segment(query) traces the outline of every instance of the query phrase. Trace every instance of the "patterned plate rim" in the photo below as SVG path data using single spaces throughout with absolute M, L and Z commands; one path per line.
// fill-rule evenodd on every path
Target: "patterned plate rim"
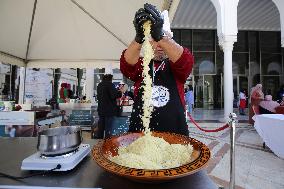
M 131 168 L 123 166 L 111 161 L 103 155 L 102 148 L 103 144 L 108 140 L 110 140 L 110 138 L 100 141 L 93 147 L 92 152 L 93 160 L 95 160 L 98 165 L 109 172 L 117 175 L 124 176 L 129 178 L 144 179 L 165 179 L 177 178 L 189 175 L 194 173 L 200 170 L 207 165 L 210 159 L 211 155 L 210 149 L 206 145 L 199 141 L 193 138 L 178 134 L 170 133 L 172 135 L 176 135 L 180 137 L 185 138 L 190 140 L 191 144 L 193 143 L 197 144 L 200 150 L 199 156 L 193 161 L 189 163 L 182 165 L 178 167 L 166 169 L 159 169 L 155 170 L 141 169 Z M 113 137 L 116 138 L 130 134 L 129 132 L 124 134 Z M 157 133 L 164 133 L 162 132 L 154 132 Z M 165 132 L 164 132 L 166 134 L 170 134 Z

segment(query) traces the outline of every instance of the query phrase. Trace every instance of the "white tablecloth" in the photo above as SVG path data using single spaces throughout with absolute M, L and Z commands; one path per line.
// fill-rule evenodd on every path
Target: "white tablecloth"
M 261 115 L 255 115 L 253 118 L 255 121 L 254 125 L 256 130 L 262 138 L 266 145 L 278 156 L 282 158 L 284 158 L 284 115 L 282 114 L 263 114 Z

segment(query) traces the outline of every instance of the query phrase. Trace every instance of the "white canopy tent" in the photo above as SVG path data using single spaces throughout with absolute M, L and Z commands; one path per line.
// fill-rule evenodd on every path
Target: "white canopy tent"
M 121 53 L 134 38 L 134 28 L 132 22 L 135 12 L 147 2 L 157 6 L 161 10 L 167 9 L 172 23 L 172 28 L 187 29 L 217 29 L 218 41 L 224 52 L 224 112 L 225 118 L 233 109 L 233 89 L 232 56 L 233 46 L 237 39 L 238 30 L 281 31 L 281 36 L 282 47 L 284 47 L 284 0 L 102 0 L 0 0 L 0 61 L 27 67 L 42 68 L 100 68 L 105 67 L 106 63 L 111 64 L 114 69 L 119 67 L 119 60 Z
M 137 1 L 121 0 L 106 0 L 102 1 L 98 0 L 0 0 L 0 61 L 21 66 L 40 68 L 100 68 L 105 67 L 105 64 L 112 64 L 112 68 L 119 68 L 118 64 L 121 53 L 133 39 L 135 34 L 132 22 L 135 12 L 147 2 L 155 5 L 161 10 L 168 9 L 173 28 L 180 28 L 213 29 L 217 28 L 217 18 L 216 11 L 211 0 L 141 0 Z M 273 1 L 269 0 L 262 0 L 259 4 L 258 0 L 240 0 L 238 7 L 238 29 L 280 31 L 280 24 L 279 13 Z
M 111 63 L 114 68 L 119 67 L 118 62 L 122 52 L 134 38 L 135 32 L 132 22 L 135 12 L 147 2 L 156 5 L 160 9 L 167 5 L 167 1 L 157 0 L 152 0 L 148 1 L 144 0 L 135 1 L 123 0 L 116 1 L 112 0 L 106 0 L 102 1 L 98 0 L 1 0 L 0 5 L 0 23 L 1 27 L 0 34 L 0 61 L 27 67 L 44 68 L 99 68 L 104 67 L 105 63 Z

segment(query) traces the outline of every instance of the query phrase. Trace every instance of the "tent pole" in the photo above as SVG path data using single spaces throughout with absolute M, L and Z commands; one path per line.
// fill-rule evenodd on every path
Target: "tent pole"
M 28 55 L 29 51 L 30 43 L 32 32 L 34 20 L 36 8 L 37 2 L 37 0 L 35 0 L 34 3 L 33 11 L 32 16 L 30 28 L 29 32 L 29 36 L 27 46 L 25 59 L 24 61 L 26 65 L 25 64 L 24 77 L 24 82 L 23 89 L 24 87 L 23 98 L 23 103 L 25 103 L 25 99 L 26 83 L 26 75 L 27 69 L 28 59 Z
M 25 60 L 26 64 L 27 64 L 29 49 L 31 37 L 32 33 L 33 25 L 35 14 L 37 2 L 37 0 L 35 0 L 34 3 L 33 11 L 32 16 L 30 28 L 29 32 L 29 36 L 27 46 Z
M 25 69 L 24 72 L 24 83 L 23 88 L 24 86 L 23 100 L 23 105 L 25 102 L 25 98 L 26 84 L 26 77 L 27 67 L 23 68 Z
M 1 54 L 12 57 L 13 58 L 21 60 L 19 61 L 23 61 L 25 60 L 17 56 L 13 55 L 10 54 L 3 51 L 0 51 L 0 55 Z

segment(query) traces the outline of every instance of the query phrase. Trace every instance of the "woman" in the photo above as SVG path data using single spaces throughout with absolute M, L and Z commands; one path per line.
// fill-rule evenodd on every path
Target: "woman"
M 262 114 L 272 114 L 276 113 L 276 112 L 275 108 L 281 105 L 275 101 L 272 100 L 272 96 L 270 95 L 266 95 L 265 98 L 265 100 L 261 101 L 259 104 L 259 113 Z
M 252 118 L 255 114 L 259 114 L 259 103 L 264 99 L 264 95 L 262 91 L 262 86 L 261 84 L 257 84 L 256 86 L 251 89 L 250 98 L 250 102 L 251 102 L 250 106 L 249 117 L 249 123 L 251 124 L 255 123 L 254 122 Z
M 134 92 L 134 102 L 133 109 L 130 120 L 129 132 L 139 132 L 144 129 L 143 123 L 140 115 L 143 115 L 143 103 L 142 99 L 144 90 L 143 83 L 142 67 L 143 59 L 140 57 L 141 49 L 144 37 L 142 24 L 147 20 L 152 20 L 151 31 L 151 35 L 152 39 L 150 43 L 152 44 L 154 51 L 154 56 L 149 65 L 149 74 L 151 75 L 153 87 L 152 86 L 152 91 L 146 91 L 146 93 L 152 93 L 151 104 L 153 108 L 152 116 L 150 120 L 149 127 L 151 130 L 163 132 L 171 132 L 188 136 L 189 133 L 186 121 L 185 114 L 184 84 L 191 72 L 193 66 L 194 60 L 193 56 L 188 49 L 185 48 L 176 43 L 172 38 L 170 30 L 165 37 L 163 27 L 164 20 L 169 26 L 169 19 L 161 15 L 155 7 L 146 3 L 142 9 L 138 10 L 134 18 L 134 24 L 136 31 L 135 39 L 122 54 L 120 61 L 120 70 L 126 77 L 134 82 L 135 89 Z
M 280 106 L 284 106 L 284 95 L 283 93 L 282 99 L 280 103 Z

